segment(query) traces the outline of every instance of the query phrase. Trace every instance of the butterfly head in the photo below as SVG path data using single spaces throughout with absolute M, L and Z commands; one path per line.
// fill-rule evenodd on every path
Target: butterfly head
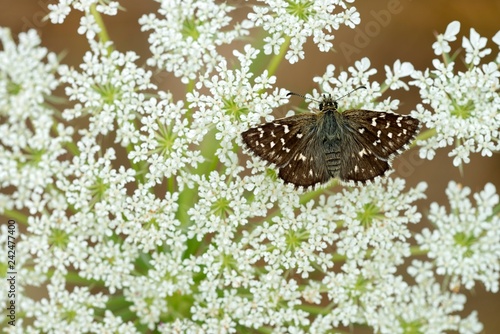
M 338 109 L 338 105 L 337 101 L 332 98 L 331 94 L 325 95 L 327 94 L 325 94 L 320 104 L 319 105 L 319 109 L 322 111 L 335 111 Z

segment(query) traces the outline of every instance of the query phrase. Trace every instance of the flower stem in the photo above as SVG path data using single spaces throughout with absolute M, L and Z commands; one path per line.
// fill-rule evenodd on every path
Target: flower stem
M 14 220 L 18 223 L 22 223 L 23 225 L 27 225 L 27 216 L 21 213 L 20 211 L 5 209 L 3 213 L 3 214 L 5 217 L 9 217 Z
M 425 140 L 432 137 L 436 135 L 436 129 L 429 129 L 425 131 L 420 133 L 413 142 L 410 146 L 412 147 L 416 146 L 416 141 L 423 140 Z
M 276 71 L 279 65 L 285 56 L 286 53 L 290 44 L 291 39 L 289 36 L 285 36 L 285 41 L 281 46 L 280 51 L 276 56 L 276 54 L 272 57 L 270 61 L 267 69 L 269 73 L 269 76 L 273 76 Z
M 90 7 L 90 11 L 95 20 L 96 24 L 99 26 L 100 30 L 98 34 L 99 38 L 102 43 L 107 43 L 110 39 L 107 30 L 101 15 L 100 14 L 96 9 L 95 3 Z M 108 53 L 112 53 L 110 52 L 114 49 L 110 46 L 108 46 Z

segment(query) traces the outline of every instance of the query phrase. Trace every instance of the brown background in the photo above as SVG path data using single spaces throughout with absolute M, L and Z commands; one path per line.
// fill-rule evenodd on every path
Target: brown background
M 323 74 L 328 64 L 335 64 L 338 71 L 346 68 L 362 57 L 368 57 L 379 73 L 374 78 L 380 82 L 384 77 L 384 64 L 392 65 L 396 59 L 412 62 L 417 69 L 431 68 L 431 60 L 435 57 L 431 46 L 435 39 L 435 32 L 443 33 L 450 21 L 458 20 L 462 23 L 458 43 L 453 44 L 456 49 L 461 43 L 461 35 L 469 36 L 469 30 L 472 26 L 483 36 L 491 39 L 500 28 L 500 1 L 478 1 L 462 0 L 454 1 L 412 0 L 376 1 L 357 1 L 355 5 L 361 14 L 362 21 L 356 30 L 341 27 L 333 42 L 337 52 L 320 53 L 312 43 L 306 43 L 306 60 L 293 65 L 283 62 L 276 74 L 278 78 L 277 85 L 292 91 L 306 93 L 316 87 L 311 78 Z M 497 153 L 491 158 L 483 158 L 478 154 L 472 155 L 470 164 L 464 166 L 462 175 L 452 165 L 452 159 L 447 156 L 448 150 L 440 150 L 433 161 L 421 161 L 416 150 L 406 153 L 394 163 L 398 174 L 407 179 L 409 185 L 414 185 L 422 179 L 428 183 L 428 200 L 420 202 L 421 212 L 425 214 L 430 202 L 446 203 L 444 191 L 450 179 L 472 188 L 473 192 L 481 190 L 487 182 L 492 182 L 500 193 L 500 157 Z M 10 27 L 14 35 L 33 27 L 41 34 L 43 46 L 56 53 L 67 52 L 63 62 L 75 66 L 80 63 L 84 52 L 88 49 L 86 39 L 76 33 L 80 16 L 80 12 L 73 12 L 63 25 L 53 25 L 42 20 L 47 13 L 46 5 L 51 2 L 45 0 L 0 0 L 0 26 Z M 145 13 L 154 12 L 159 5 L 153 2 L 128 0 L 119 2 L 127 10 L 116 17 L 104 17 L 111 39 L 120 51 L 133 50 L 141 56 L 138 64 L 143 64 L 149 55 L 147 33 L 142 33 L 137 20 Z M 468 298 L 466 314 L 473 310 L 479 310 L 479 319 L 485 326 L 484 333 L 500 333 L 500 295 L 485 293 L 480 283 L 473 293 L 467 293 Z M 414 87 L 411 92 L 400 90 L 391 95 L 401 101 L 401 113 L 407 114 L 419 101 L 418 92 Z M 164 90 L 171 90 L 176 98 L 182 99 L 184 88 L 173 76 L 165 76 L 156 83 Z M 228 1 L 239 8 L 233 14 L 240 18 L 249 10 L 246 1 Z M 376 14 L 390 9 L 392 13 L 385 22 L 381 23 L 375 18 Z M 277 116 L 283 116 L 291 106 L 276 111 Z M 498 54 L 498 46 L 490 42 L 489 47 L 493 49 L 493 55 Z M 238 42 L 236 47 L 240 48 L 245 42 Z M 230 48 L 221 52 L 229 55 Z M 351 46 L 351 54 L 344 51 Z M 362 333 L 357 328 L 354 333 Z M 362 38 L 363 32 L 368 38 Z

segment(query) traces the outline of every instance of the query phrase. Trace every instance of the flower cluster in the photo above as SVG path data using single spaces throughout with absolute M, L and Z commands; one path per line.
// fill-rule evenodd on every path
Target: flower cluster
M 342 97 L 348 94 L 353 98 L 348 99 L 338 99 L 339 109 L 347 109 L 347 102 L 352 106 L 361 106 L 365 109 L 370 109 L 384 111 L 397 111 L 400 101 L 387 98 L 382 101 L 377 101 L 387 89 L 395 90 L 401 88 L 408 89 L 408 85 L 401 79 L 408 76 L 413 72 L 413 65 L 408 62 L 395 61 L 392 68 L 386 65 L 386 80 L 381 84 L 370 78 L 377 73 L 377 69 L 371 68 L 371 61 L 367 58 L 363 58 L 355 62 L 354 66 L 349 67 L 347 71 L 343 71 L 335 76 L 335 67 L 333 64 L 328 66 L 324 75 L 320 77 L 315 77 L 312 81 L 317 82 L 323 92 L 331 94 L 334 96 Z M 350 94 L 354 88 L 360 87 L 365 85 L 366 89 L 358 91 L 356 94 Z M 318 98 L 317 92 L 315 91 L 315 97 Z
M 88 15 L 93 10 L 103 14 L 112 16 L 117 15 L 119 6 L 119 1 L 103 0 L 62 0 L 54 4 L 48 4 L 47 7 L 50 11 L 48 16 L 52 23 L 57 24 L 62 24 L 73 9 L 85 13 L 80 22 L 81 26 L 78 31 L 80 34 L 84 26 L 89 26 L 89 22 L 95 22 L 94 17 Z M 92 24 L 93 28 L 98 28 L 98 27 Z
M 499 197 L 493 184 L 489 183 L 485 186 L 484 190 L 474 195 L 477 204 L 475 208 L 467 197 L 471 192 L 470 188 L 461 186 L 452 181 L 448 186 L 446 193 L 449 199 L 450 207 L 450 212 L 446 213 L 446 208 L 436 203 L 431 204 L 429 215 L 429 220 L 435 225 L 432 230 L 426 228 L 415 237 L 421 248 L 427 251 L 427 255 L 431 258 L 438 274 L 449 276 L 452 280 L 452 285 L 461 284 L 467 289 L 472 289 L 477 281 L 483 282 L 486 289 L 493 292 L 499 292 L 500 269 L 498 264 L 500 260 L 500 219 L 491 209 L 499 204 Z M 484 249 L 489 249 L 485 254 Z
M 40 40 L 35 31 L 20 34 L 18 46 L 13 42 L 9 29 L 1 28 L 0 35 L 3 49 L 0 53 L 0 131 L 2 135 L 0 139 L 0 188 L 14 190 L 10 195 L 0 194 L 0 212 L 6 208 L 18 210 L 29 208 L 31 215 L 42 211 L 52 198 L 50 192 L 43 191 L 53 182 L 53 177 L 58 174 L 67 166 L 67 162 L 62 162 L 60 158 L 65 152 L 63 145 L 71 140 L 73 129 L 56 120 L 54 111 L 45 104 L 45 100 L 59 85 L 55 75 L 58 65 L 57 55 L 40 46 Z
M 83 15 L 80 19 L 80 25 L 77 31 L 79 34 L 84 35 L 90 41 L 94 39 L 96 35 L 103 32 L 102 28 L 98 23 L 96 17 L 99 13 L 112 16 L 117 15 L 119 7 L 119 2 L 108 0 L 63 0 L 55 4 L 48 4 L 46 8 L 50 11 L 48 17 L 53 24 L 62 24 L 73 9 L 83 13 Z
M 262 117 L 269 120 L 273 109 L 282 105 L 287 101 L 285 90 L 275 89 L 270 95 L 265 91 L 273 88 L 276 78 L 269 75 L 267 71 L 255 77 L 249 68 L 260 52 L 248 45 L 244 47 L 244 53 L 237 51 L 233 52 L 240 64 L 238 70 L 231 70 L 227 68 L 227 61 L 223 60 L 217 66 L 218 74 L 199 81 L 192 93 L 188 93 L 186 97 L 190 108 L 194 108 L 192 129 L 196 132 L 192 135 L 200 141 L 210 130 L 215 130 L 215 138 L 220 146 L 215 152 L 220 162 L 230 167 L 238 164 L 237 153 L 234 149 L 234 142 L 239 139 L 240 133 L 250 126 L 259 123 Z M 201 91 L 209 89 L 209 94 L 202 94 Z
M 412 75 L 413 81 L 409 83 L 419 88 L 423 104 L 418 105 L 413 115 L 423 121 L 426 126 L 437 133 L 433 136 L 417 143 L 421 146 L 420 153 L 421 158 L 431 159 L 436 155 L 436 150 L 447 146 L 455 145 L 448 156 L 454 157 L 453 164 L 457 166 L 470 161 L 470 153 L 480 152 L 482 156 L 492 157 L 492 152 L 500 150 L 500 96 L 498 92 L 500 73 L 498 69 L 498 60 L 481 63 L 486 56 L 493 51 L 486 47 L 487 39 L 481 36 L 471 27 L 470 37 L 463 37 L 462 46 L 465 51 L 465 71 L 461 71 L 456 68 L 460 66 L 450 53 L 451 49 L 449 42 L 455 41 L 460 27 L 459 21 L 451 22 L 443 35 L 438 35 L 438 41 L 433 45 L 436 55 L 442 55 L 442 60 L 436 59 L 432 60 L 433 68 L 422 71 L 414 71 Z M 500 46 L 500 34 L 492 40 Z
M 265 120 L 269 121 L 288 101 L 287 92 L 277 87 L 272 68 L 258 70 L 261 57 L 272 54 L 274 60 L 294 62 L 303 57 L 302 45 L 310 38 L 324 51 L 331 49 L 332 31 L 345 24 L 351 27 L 360 22 L 352 1 L 265 1 L 254 7 L 246 19 L 231 26 L 231 7 L 216 1 L 162 1 L 158 13 L 141 17 L 142 29 L 150 31 L 152 72 L 139 66 L 136 52 L 118 52 L 110 40 L 102 40 L 105 29 L 99 15 L 117 15 L 117 1 L 61 1 L 50 6 L 52 23 L 62 23 L 72 8 L 82 12 L 79 31 L 87 36 L 89 50 L 77 68 L 59 64 L 56 56 L 42 47 L 36 32 L 21 33 L 16 44 L 7 29 L 0 29 L 0 186 L 0 212 L 22 224 L 16 243 L 19 319 L 6 332 L 226 333 L 268 331 L 279 333 L 329 333 L 342 327 L 366 326 L 379 333 L 480 333 L 483 329 L 476 312 L 465 314 L 466 292 L 479 284 L 496 293 L 500 276 L 500 202 L 495 186 L 489 183 L 469 201 L 470 189 L 451 182 L 446 190 L 450 206 L 434 203 L 423 209 L 418 202 L 426 197 L 427 185 L 424 181 L 411 186 L 399 177 L 380 178 L 362 187 L 343 187 L 332 181 L 330 187 L 304 192 L 279 181 L 273 168 L 242 150 L 241 132 Z M 433 46 L 444 61 L 434 60 L 435 70 L 416 71 L 411 63 L 399 60 L 385 67 L 385 78 L 378 82 L 373 79 L 377 71 L 365 57 L 337 74 L 333 64 L 314 80 L 320 88 L 311 94 L 316 98 L 324 92 L 339 98 L 339 110 L 357 108 L 396 111 L 399 101 L 383 94 L 400 89 L 419 88 L 423 101 L 413 112 L 429 129 L 420 136 L 421 152 L 426 158 L 455 141 L 462 143 L 452 153 L 460 164 L 474 151 L 488 156 L 498 148 L 498 61 L 480 65 L 489 50 L 475 30 L 463 41 L 467 71 L 455 73 L 450 44 L 458 37 L 458 23 L 452 23 Z M 170 92 L 159 91 L 152 81 L 154 71 L 167 70 L 187 84 L 185 96 L 176 100 Z M 225 57 L 217 47 L 230 45 L 258 25 L 270 34 L 263 38 L 263 51 L 247 43 Z M 60 106 L 52 96 L 59 86 L 68 102 Z M 414 225 L 427 221 L 433 224 L 414 235 Z M 6 244 L 8 230 L 0 225 L 0 243 Z M 43 291 L 43 298 L 31 294 L 34 287 Z M 0 260 L 0 273 L 5 273 L 6 264 Z M 363 84 L 367 89 L 347 94 Z M 6 291 L 6 279 L 1 279 L 0 288 Z M 0 293 L 1 304 L 9 297 Z
M 353 28 L 360 23 L 360 16 L 355 7 L 350 6 L 348 1 L 339 0 L 331 1 L 311 1 L 259 0 L 266 5 L 253 7 L 253 12 L 248 15 L 248 20 L 243 22 L 244 27 L 262 26 L 268 35 L 264 39 L 264 54 L 279 54 L 283 45 L 288 49 L 285 57 L 292 65 L 305 57 L 303 46 L 310 37 L 322 52 L 329 52 L 333 46 L 331 41 L 335 38 L 331 31 L 337 30 L 343 25 Z
M 171 72 L 177 77 L 181 77 L 183 84 L 195 79 L 198 75 L 209 74 L 213 72 L 215 66 L 224 59 L 217 47 L 231 43 L 235 39 L 247 35 L 248 31 L 238 24 L 233 27 L 229 27 L 231 20 L 229 14 L 234 8 L 225 4 L 218 4 L 214 1 L 208 0 L 203 1 L 185 0 L 178 0 L 174 1 L 162 1 L 159 13 L 161 17 L 151 14 L 143 16 L 139 22 L 142 26 L 143 31 L 153 31 L 149 37 L 150 50 L 153 55 L 148 61 L 148 65 Z

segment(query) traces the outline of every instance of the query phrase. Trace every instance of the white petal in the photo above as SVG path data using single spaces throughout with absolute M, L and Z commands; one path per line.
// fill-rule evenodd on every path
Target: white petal
M 446 30 L 444 34 L 444 39 L 448 41 L 454 41 L 456 40 L 456 36 L 458 33 L 460 29 L 460 22 L 458 21 L 453 21 L 448 25 Z

